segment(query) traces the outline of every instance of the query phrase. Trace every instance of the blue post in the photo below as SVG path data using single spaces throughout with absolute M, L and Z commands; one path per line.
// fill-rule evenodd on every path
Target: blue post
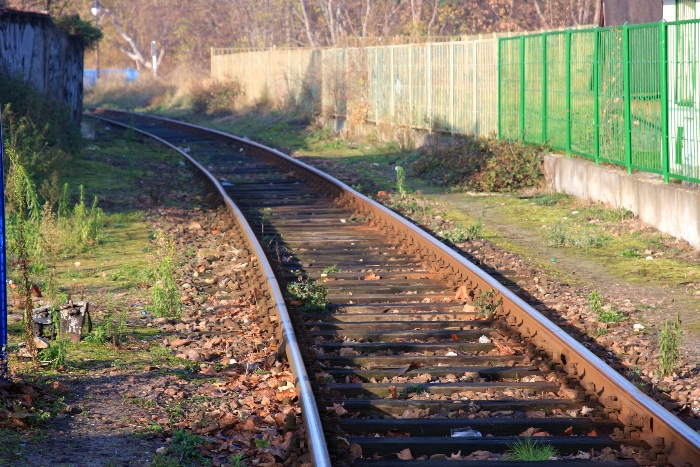
M 0 118 L 0 381 L 8 380 L 9 375 L 7 357 L 7 336 L 8 332 L 7 317 L 7 291 L 6 268 L 6 252 L 5 229 L 4 179 L 3 158 L 4 160 L 4 150 L 2 130 L 2 123 Z

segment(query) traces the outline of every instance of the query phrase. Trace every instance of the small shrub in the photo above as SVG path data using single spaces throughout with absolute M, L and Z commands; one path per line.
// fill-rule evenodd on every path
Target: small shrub
M 50 348 L 42 349 L 38 352 L 37 360 L 41 363 L 47 365 L 50 369 L 55 370 L 64 365 L 67 354 L 67 341 L 63 340 L 58 340 L 51 343 Z
M 78 37 L 86 49 L 91 49 L 95 47 L 103 37 L 102 30 L 89 21 L 84 21 L 76 13 L 75 15 L 71 15 L 52 18 L 57 27 L 65 30 L 72 36 Z
M 508 444 L 508 451 L 509 459 L 515 461 L 545 461 L 550 459 L 550 458 L 558 456 L 557 450 L 551 445 L 541 443 L 537 441 L 533 441 L 531 437 L 526 437 L 523 439 L 518 439 L 514 444 Z
M 609 309 L 605 309 L 602 303 L 602 296 L 598 291 L 594 290 L 589 294 L 588 299 L 590 310 L 595 313 L 596 317 L 599 322 L 606 323 L 618 322 L 624 320 L 625 316 L 609 304 Z
M 538 185 L 543 177 L 541 169 L 543 147 L 519 144 L 506 141 L 500 141 L 494 137 L 481 138 L 475 137 L 458 138 L 455 143 L 429 146 L 421 151 L 421 156 L 412 166 L 412 173 L 435 184 L 454 188 L 458 190 L 470 190 L 496 192 L 508 192 Z
M 641 258 L 642 256 L 636 249 L 632 248 L 628 249 L 627 249 L 620 252 L 620 256 L 627 258 Z
M 324 274 L 337 273 L 341 273 L 342 271 L 337 265 L 333 265 L 333 266 L 326 267 L 322 272 Z
M 288 282 L 287 287 L 288 295 L 293 298 L 302 302 L 300 309 L 302 312 L 321 313 L 326 312 L 326 307 L 328 303 L 327 296 L 327 288 L 317 281 L 310 278 L 304 279 L 297 270 L 297 282 Z
M 407 186 L 405 180 L 405 174 L 404 169 L 400 166 L 395 166 L 396 176 L 396 191 L 402 198 L 411 193 L 411 190 Z
M 497 294 L 496 290 L 490 290 L 488 291 L 482 291 L 478 297 L 473 301 L 473 305 L 477 308 L 477 317 L 484 318 L 494 313 L 497 308 L 501 305 L 503 299 L 496 300 Z
M 439 232 L 438 235 L 452 243 L 460 243 L 465 241 L 478 239 L 482 234 L 482 223 L 479 217 L 472 225 L 467 228 L 456 228 L 446 231 Z
M 198 448 L 204 441 L 202 437 L 183 430 L 179 429 L 174 431 L 172 438 L 170 449 L 171 451 L 179 456 L 181 461 L 185 460 L 190 461 L 195 461 L 204 462 L 204 458 Z
M 172 237 L 168 236 L 162 231 L 158 231 L 155 236 L 156 246 L 155 254 L 149 258 L 152 265 L 152 274 L 154 278 L 154 283 L 151 289 L 152 303 L 148 308 L 156 317 L 176 317 L 181 315 L 182 311 L 182 306 L 179 292 L 175 283 L 176 253 L 174 241 Z
M 213 82 L 207 85 L 201 85 L 193 88 L 191 94 L 191 102 L 193 111 L 199 114 L 205 114 L 214 116 L 218 116 L 233 113 L 235 109 L 238 99 L 243 95 L 242 87 L 238 81 L 224 82 Z
M 659 376 L 664 377 L 672 375 L 680 359 L 680 345 L 682 340 L 681 331 L 681 321 L 678 314 L 676 320 L 672 322 L 665 320 L 659 339 Z
M 592 234 L 588 227 L 582 227 L 566 221 L 556 221 L 547 234 L 548 244 L 552 247 L 573 247 L 587 250 L 588 248 L 601 247 L 607 244 L 610 240 L 608 236 Z

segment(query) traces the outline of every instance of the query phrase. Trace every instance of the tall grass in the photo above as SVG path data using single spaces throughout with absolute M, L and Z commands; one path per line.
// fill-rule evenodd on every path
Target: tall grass
M 149 310 L 157 317 L 176 317 L 182 315 L 182 305 L 180 295 L 175 282 L 176 260 L 176 250 L 173 238 L 161 231 L 158 231 L 155 238 L 156 242 L 156 248 L 154 254 L 149 259 L 151 263 L 154 283 L 151 289 L 152 303 Z

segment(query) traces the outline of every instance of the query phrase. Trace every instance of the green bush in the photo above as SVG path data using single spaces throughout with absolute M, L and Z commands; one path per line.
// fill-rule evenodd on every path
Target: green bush
M 86 49 L 91 49 L 95 47 L 103 37 L 103 34 L 101 29 L 93 25 L 91 22 L 82 20 L 78 14 L 60 17 L 54 17 L 53 21 L 58 28 L 66 30 L 70 35 L 78 38 Z
M 434 184 L 462 190 L 469 190 L 495 192 L 510 192 L 538 185 L 543 178 L 541 167 L 543 146 L 526 145 L 498 140 L 494 137 L 480 138 L 466 137 L 457 139 L 454 143 L 430 146 L 422 150 L 419 158 L 412 166 L 413 175 L 423 178 Z
M 238 98 L 243 95 L 242 87 L 238 81 L 226 82 L 228 83 L 215 82 L 208 85 L 201 85 L 192 89 L 191 94 L 191 102 L 194 113 L 211 115 L 215 116 L 229 114 L 234 111 Z

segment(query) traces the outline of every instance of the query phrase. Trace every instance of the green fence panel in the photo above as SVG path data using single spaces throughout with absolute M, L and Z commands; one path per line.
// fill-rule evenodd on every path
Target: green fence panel
M 570 75 L 571 83 L 570 87 L 571 95 L 571 152 L 585 157 L 596 158 L 597 142 L 596 138 L 597 132 L 595 81 L 596 59 L 595 55 L 597 30 L 583 30 L 571 32 L 571 52 Z
M 452 62 L 452 44 L 447 43 L 443 44 L 431 44 L 431 69 L 432 73 L 431 78 L 432 83 L 431 90 L 431 110 L 432 129 L 443 131 L 451 131 L 453 122 L 451 98 L 451 75 L 453 63 Z
M 546 117 L 547 141 L 553 148 L 561 150 L 569 150 L 566 146 L 568 121 L 567 104 L 567 88 L 566 81 L 568 64 L 566 58 L 566 33 L 551 33 L 546 36 L 546 61 L 547 65 L 546 98 Z
M 660 81 L 661 75 L 661 65 L 659 43 L 660 39 L 659 26 L 653 25 L 629 26 L 630 111 L 631 121 L 632 167 L 638 169 L 659 173 L 663 171 L 662 151 L 663 131 Z
M 599 48 L 599 82 L 600 90 L 599 94 L 600 124 L 600 160 L 621 165 L 625 164 L 624 76 L 623 29 L 619 28 L 600 29 Z
M 394 104 L 394 122 L 400 125 L 404 125 L 408 126 L 412 125 L 411 117 L 410 86 L 411 77 L 410 58 L 411 51 L 409 46 L 394 46 L 393 58 L 394 62 L 393 94 Z
M 507 139 L 520 139 L 521 74 L 520 49 L 521 42 L 519 37 L 504 39 L 500 40 L 499 67 L 500 106 L 499 113 L 500 125 L 499 132 L 500 136 Z
M 669 170 L 670 177 L 696 182 L 700 182 L 700 91 L 698 87 L 698 62 L 700 50 L 700 24 L 695 21 L 682 21 L 668 24 L 666 32 L 668 61 L 667 73 L 668 97 L 666 102 L 668 114 L 668 136 Z
M 427 56 L 428 54 L 428 46 L 423 45 L 419 46 L 412 46 L 411 51 L 411 80 L 412 118 L 413 126 L 419 128 L 428 128 L 430 121 L 428 110 L 428 78 L 426 73 L 428 62 Z
M 544 95 L 543 78 L 543 69 L 544 49 L 541 35 L 524 36 L 524 55 L 525 59 L 524 90 L 525 97 L 524 102 L 524 141 L 532 143 L 544 143 L 543 124 L 543 108 L 542 104 Z

